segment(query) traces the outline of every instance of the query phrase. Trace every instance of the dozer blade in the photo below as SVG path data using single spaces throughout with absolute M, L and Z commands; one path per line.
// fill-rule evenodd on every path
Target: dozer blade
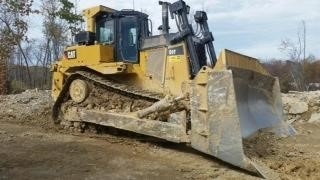
M 278 135 L 290 135 L 294 133 L 294 129 L 284 122 L 280 90 L 278 80 L 270 75 L 255 59 L 226 50 L 224 50 L 219 59 L 215 69 L 203 68 L 192 83 L 190 96 L 191 106 L 191 146 L 196 149 L 203 152 L 214 156 L 233 165 L 264 176 L 264 172 L 254 163 L 250 159 L 246 157 L 243 148 L 242 139 L 254 135 L 258 130 L 266 128 L 273 131 Z

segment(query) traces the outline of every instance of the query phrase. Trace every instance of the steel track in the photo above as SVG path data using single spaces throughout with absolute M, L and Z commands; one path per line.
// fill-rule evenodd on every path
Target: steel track
M 61 105 L 68 99 L 68 95 L 69 87 L 72 81 L 79 78 L 84 78 L 98 84 L 102 86 L 106 89 L 106 91 L 110 90 L 128 97 L 133 97 L 137 99 L 145 99 L 149 101 L 155 102 L 160 100 L 165 97 L 164 96 L 163 94 L 152 92 L 147 90 L 143 90 L 139 89 L 136 87 L 124 84 L 119 83 L 102 77 L 103 76 L 97 75 L 97 74 L 85 71 L 77 71 L 69 77 L 63 87 L 59 96 L 55 102 L 53 108 L 52 117 L 55 123 L 59 123 L 60 122 L 59 118 Z

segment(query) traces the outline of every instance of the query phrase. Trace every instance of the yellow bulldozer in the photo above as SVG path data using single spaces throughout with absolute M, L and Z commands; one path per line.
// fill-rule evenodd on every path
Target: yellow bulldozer
M 253 136 L 260 130 L 267 129 L 277 133 L 288 134 L 292 133 L 292 129 L 284 123 L 280 89 L 278 79 L 270 75 L 262 66 L 258 60 L 229 50 L 223 50 L 217 60 L 213 44 L 213 36 L 209 29 L 206 11 L 196 11 L 193 19 L 197 27 L 190 25 L 190 8 L 183 0 L 172 3 L 166 2 L 158 2 L 162 7 L 162 24 L 158 29 L 162 32 L 158 35 L 152 35 L 152 23 L 148 18 L 147 14 L 132 10 L 116 10 L 103 6 L 98 6 L 84 10 L 88 30 L 78 33 L 75 37 L 75 43 L 65 49 L 64 56 L 52 66 L 53 78 L 52 95 L 55 102 L 53 108 L 53 118 L 55 122 L 61 124 L 65 127 L 76 128 L 84 132 L 89 125 L 98 125 L 116 128 L 162 139 L 173 142 L 189 144 L 193 148 L 222 160 L 233 165 L 260 174 L 264 174 L 245 154 L 243 148 L 243 139 Z M 170 17 L 176 21 L 177 33 L 170 32 L 169 21 Z

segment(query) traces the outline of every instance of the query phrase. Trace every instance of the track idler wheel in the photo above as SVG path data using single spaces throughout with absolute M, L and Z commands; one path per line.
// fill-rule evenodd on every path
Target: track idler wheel
M 77 103 L 81 103 L 82 102 L 88 97 L 89 93 L 89 87 L 87 83 L 83 80 L 79 79 L 73 80 L 70 86 L 69 89 L 70 96 L 73 101 Z

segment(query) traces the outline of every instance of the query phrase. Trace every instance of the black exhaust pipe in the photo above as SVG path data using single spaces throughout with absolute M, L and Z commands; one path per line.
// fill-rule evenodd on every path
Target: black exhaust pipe
M 159 1 L 159 5 L 163 6 L 162 7 L 162 24 L 161 31 L 162 29 L 162 34 L 169 34 L 169 28 L 170 30 L 169 23 L 169 9 L 168 11 L 170 3 L 168 2 Z

